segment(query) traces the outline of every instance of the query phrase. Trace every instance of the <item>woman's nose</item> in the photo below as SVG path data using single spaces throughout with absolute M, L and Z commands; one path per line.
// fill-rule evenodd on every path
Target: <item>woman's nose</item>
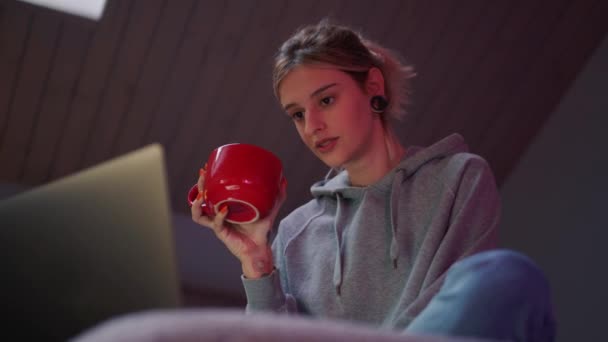
M 318 111 L 309 111 L 305 122 L 305 133 L 308 135 L 312 135 L 316 133 L 316 132 L 325 128 L 325 123 L 323 119 Z

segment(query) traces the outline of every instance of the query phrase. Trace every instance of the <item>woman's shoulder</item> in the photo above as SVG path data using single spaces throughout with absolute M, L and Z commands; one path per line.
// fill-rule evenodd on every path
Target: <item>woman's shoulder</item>
M 469 152 L 459 152 L 448 156 L 439 161 L 429 170 L 428 174 L 432 177 L 434 182 L 444 188 L 450 189 L 451 193 L 455 194 L 461 191 L 473 191 L 473 189 L 480 187 L 487 189 L 494 189 L 493 192 L 496 192 L 497 187 L 494 175 L 488 162 L 480 155 Z
M 466 151 L 467 152 L 459 152 L 446 156 L 442 162 L 437 166 L 439 166 L 449 172 L 455 172 L 459 173 L 468 170 L 479 172 L 489 171 L 490 166 L 486 159 L 481 155 Z
M 442 171 L 445 176 L 453 175 L 459 177 L 465 174 L 492 174 L 491 168 L 487 160 L 481 155 L 470 152 L 459 152 L 447 156 L 437 165 L 438 171 Z
M 493 178 L 493 173 L 487 160 L 481 155 L 471 152 L 461 136 L 457 134 L 453 134 L 426 148 L 418 148 L 410 160 L 404 163 L 408 179 L 421 181 L 425 179 L 432 181 L 439 181 L 445 185 L 457 185 L 464 177 L 472 177 Z
M 471 152 L 463 136 L 457 133 L 454 133 L 449 135 L 429 146 L 422 148 L 418 147 L 414 147 L 414 151 L 410 157 L 405 162 L 411 166 L 417 166 L 431 169 L 444 170 L 451 172 L 457 172 L 463 169 L 470 167 L 474 168 L 485 169 L 489 166 L 486 160 L 481 155 Z

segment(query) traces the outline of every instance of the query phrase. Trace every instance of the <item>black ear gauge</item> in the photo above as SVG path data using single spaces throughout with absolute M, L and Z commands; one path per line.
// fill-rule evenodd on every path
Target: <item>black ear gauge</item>
M 388 106 L 388 101 L 384 96 L 376 95 L 371 98 L 370 103 L 371 108 L 374 113 L 380 114 L 384 112 Z

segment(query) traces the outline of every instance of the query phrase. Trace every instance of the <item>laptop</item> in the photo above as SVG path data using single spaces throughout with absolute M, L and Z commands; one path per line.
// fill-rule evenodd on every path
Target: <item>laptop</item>
M 0 201 L 0 237 L 2 245 L 0 256 L 2 275 L 1 303 L 4 314 L 8 316 L 3 323 L 4 333 L 16 333 L 14 340 L 65 340 L 103 321 L 123 314 L 153 309 L 167 309 L 180 307 L 179 283 L 172 228 L 163 147 L 158 144 L 153 144 L 45 185 Z

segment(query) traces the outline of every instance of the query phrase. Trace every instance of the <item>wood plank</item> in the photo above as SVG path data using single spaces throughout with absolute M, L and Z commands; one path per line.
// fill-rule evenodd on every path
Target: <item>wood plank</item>
M 90 129 L 94 129 L 93 124 L 96 112 L 108 88 L 110 72 L 118 57 L 118 42 L 124 35 L 133 3 L 132 1 L 112 0 L 107 3 L 103 17 L 94 31 L 94 36 L 83 67 L 82 74 L 79 79 L 75 95 L 71 102 L 61 139 L 53 157 L 54 162 L 45 179 L 50 180 L 58 178 L 74 172 L 80 169 L 80 162 L 86 152 L 86 142 L 90 134 Z
M 101 162 L 110 158 L 110 149 L 113 143 L 114 134 L 119 128 L 123 115 L 133 100 L 137 89 L 140 85 L 144 65 L 149 55 L 154 38 L 158 33 L 159 18 L 166 5 L 166 0 L 135 1 L 133 9 L 128 20 L 128 26 L 120 43 L 118 56 L 111 72 L 110 80 L 95 116 L 93 124 L 88 129 L 90 130 L 86 144 L 86 153 L 81 157 L 80 168 L 87 167 Z
M 182 46 L 179 50 L 176 62 L 176 68 L 172 73 L 168 88 L 163 97 L 153 118 L 147 128 L 143 141 L 154 141 L 159 142 L 169 150 L 168 146 L 174 141 L 179 127 L 186 124 L 190 120 L 188 116 L 191 104 L 199 95 L 198 91 L 199 85 L 204 79 L 203 74 L 210 48 L 210 41 L 215 38 L 216 32 L 215 28 L 219 26 L 221 21 L 225 19 L 223 16 L 227 5 L 225 2 L 214 2 L 207 4 L 198 1 L 192 21 L 188 27 L 186 36 Z M 172 200 L 173 209 L 177 212 L 188 214 L 189 210 L 185 203 L 184 197 L 188 187 L 197 180 L 193 174 L 180 180 L 176 177 L 169 177 L 171 196 L 175 198 L 181 196 L 178 200 Z M 173 175 L 181 171 L 181 165 L 167 162 L 168 174 Z
M 456 1 L 437 0 L 433 1 L 426 1 L 421 13 L 418 15 L 422 18 L 416 22 L 416 26 L 412 28 L 412 31 L 408 32 L 408 39 L 403 41 L 397 47 L 407 52 L 409 62 L 415 65 L 421 65 L 427 60 L 432 52 L 433 48 L 440 40 L 442 35 L 448 30 L 452 29 L 451 25 L 456 13 L 454 13 L 458 8 L 465 7 L 461 1 Z
M 370 4 L 362 1 L 350 1 L 348 2 L 343 2 L 339 3 L 339 10 L 337 10 L 334 17 L 336 18 L 338 24 L 345 25 L 359 31 L 364 29 L 364 25 L 370 13 Z M 322 19 L 325 15 L 325 4 L 321 2 L 321 5 L 316 7 L 317 10 L 309 22 L 312 24 L 317 22 L 316 18 Z
M 200 162 L 212 150 L 212 146 L 220 145 L 222 140 L 221 135 L 223 128 L 217 126 L 217 117 L 222 115 L 221 104 L 216 100 L 220 95 L 222 89 L 229 89 L 229 84 L 224 81 L 230 77 L 230 70 L 225 66 L 231 66 L 235 64 L 242 33 L 246 29 L 253 10 L 253 3 L 236 1 L 228 2 L 222 19 L 217 27 L 208 28 L 214 30 L 214 38 L 206 51 L 207 57 L 203 66 L 196 86 L 195 97 L 188 105 L 184 120 L 176 130 L 175 139 L 169 142 L 167 146 L 167 164 L 174 166 L 168 170 L 171 179 L 180 180 L 186 174 L 189 181 L 193 178 L 192 173 L 199 169 L 192 170 L 188 173 L 186 169 L 191 162 L 188 158 L 197 154 L 198 150 L 201 155 L 194 158 Z M 175 192 L 172 203 L 178 203 L 186 195 Z
M 273 11 L 264 11 L 255 17 L 251 24 L 252 27 L 258 27 L 258 29 L 252 29 L 244 40 L 243 47 L 240 54 L 241 61 L 233 74 L 236 78 L 233 82 L 240 83 L 234 87 L 235 92 L 239 98 L 239 101 L 230 101 L 234 94 L 226 94 L 220 99 L 221 103 L 226 103 L 225 111 L 219 124 L 226 129 L 226 135 L 225 142 L 245 142 L 257 144 L 266 139 L 256 134 L 251 141 L 245 141 L 244 138 L 266 112 L 262 111 L 259 115 L 251 115 L 257 111 L 250 111 L 259 96 L 272 97 L 272 84 L 270 76 L 272 72 L 273 54 L 276 48 L 270 38 L 277 27 L 281 15 L 288 6 L 287 2 L 280 0 L 274 0 L 268 5 Z M 240 82 L 236 79 L 240 77 L 244 80 Z
M 495 171 L 498 183 L 502 184 L 526 149 L 545 121 L 559 103 L 560 100 L 595 49 L 608 32 L 608 24 L 605 20 L 605 13 L 608 13 L 608 3 L 599 0 L 594 2 L 586 1 L 572 1 L 570 7 L 566 12 L 562 22 L 547 40 L 534 64 L 533 68 L 539 70 L 522 81 L 519 96 L 513 96 L 504 108 L 501 115 L 491 124 L 502 128 L 499 130 L 492 127 L 487 128 L 496 133 L 484 148 L 484 153 L 494 159 L 500 167 Z M 544 96 L 537 96 L 537 90 L 547 86 L 552 83 L 555 88 Z M 537 113 L 547 113 L 541 116 Z M 524 121 L 526 126 L 521 127 Z
M 527 25 L 522 29 L 517 28 L 509 32 L 508 45 L 502 46 L 503 52 L 497 56 L 494 67 L 486 69 L 485 76 L 477 95 L 466 98 L 460 107 L 462 113 L 456 121 L 454 117 L 451 126 L 465 136 L 474 152 L 479 152 L 478 146 L 485 144 L 482 137 L 491 132 L 486 132 L 488 125 L 496 119 L 496 114 L 509 100 L 511 91 L 516 93 L 520 91 L 519 83 L 530 73 L 534 73 L 533 65 L 538 56 L 538 52 L 546 42 L 547 38 L 560 23 L 561 17 L 566 14 L 569 0 L 553 0 L 548 4 L 541 7 L 540 11 L 531 18 Z M 551 85 L 548 85 L 536 92 L 538 96 L 543 96 L 543 89 L 550 91 Z
M 159 23 L 158 32 L 153 42 L 149 55 L 143 67 L 141 78 L 138 82 L 133 101 L 129 105 L 121 117 L 117 127 L 110 151 L 110 155 L 123 154 L 142 146 L 142 141 L 149 123 L 153 118 L 163 95 L 167 90 L 168 81 L 177 66 L 175 63 L 178 56 L 177 54 L 184 41 L 186 28 L 193 17 L 195 2 L 190 0 L 172 4 L 163 13 Z
M 248 18 L 242 23 L 247 29 L 235 39 L 234 50 L 227 61 L 231 67 L 224 67 L 225 71 L 221 80 L 220 87 L 230 89 L 229 91 L 222 93 L 214 89 L 216 93 L 213 100 L 207 102 L 208 117 L 202 127 L 214 127 L 223 133 L 220 141 L 213 135 L 204 134 L 205 130 L 196 143 L 202 146 L 210 146 L 215 147 L 227 143 L 234 142 L 235 137 L 230 133 L 242 118 L 239 118 L 240 110 L 234 107 L 251 91 L 249 85 L 253 76 L 253 71 L 260 67 L 258 63 L 263 63 L 261 58 L 262 52 L 266 50 L 264 46 L 266 32 L 260 28 L 261 23 L 265 21 L 274 22 L 280 12 L 280 6 L 269 5 L 274 10 L 264 11 L 256 11 L 250 12 Z M 185 155 L 186 161 L 201 160 L 201 151 L 196 148 L 190 148 L 190 154 Z M 182 175 L 187 175 L 198 169 L 186 169 L 187 162 L 182 165 Z M 191 112 L 191 114 L 200 115 L 200 113 Z M 235 97 L 240 101 L 234 101 Z M 184 145 L 185 151 L 189 151 Z
M 30 38 L 33 21 L 33 12 L 29 6 L 18 6 L 13 2 L 3 2 L 0 14 L 2 19 L 0 23 L 0 76 L 0 114 L 0 141 L 3 141 L 8 124 L 9 114 L 15 98 L 19 76 L 23 69 L 23 62 L 28 42 Z
M 169 80 L 167 89 L 163 95 L 154 117 L 149 124 L 142 142 L 155 141 L 167 146 L 174 138 L 178 127 L 189 119 L 185 115 L 190 104 L 197 95 L 198 82 L 201 80 L 202 70 L 207 58 L 210 41 L 214 38 L 215 32 L 214 28 L 218 26 L 223 17 L 225 2 L 214 2 L 206 4 L 197 1 L 197 6 L 194 11 L 194 16 L 188 26 L 184 41 L 179 49 L 175 64 L 175 68 L 172 72 Z
M 390 0 L 392 1 L 385 1 L 379 2 L 366 11 L 365 10 L 366 16 L 363 26 L 365 35 L 368 39 L 379 42 L 382 46 L 390 47 L 385 45 L 385 38 L 394 27 L 394 26 L 399 14 L 408 3 L 412 3 L 412 1 Z
M 379 39 L 379 41 L 385 46 L 400 51 L 403 56 L 406 60 L 409 60 L 408 50 L 401 47 L 406 47 L 410 36 L 415 32 L 414 28 L 418 20 L 421 20 L 420 12 L 424 9 L 425 1 L 417 0 L 408 0 L 403 2 L 398 14 L 391 20 L 391 24 L 387 28 L 387 29 Z
M 62 21 L 56 13 L 47 13 L 35 12 L 31 35 L 27 43 L 27 50 L 25 54 L 21 73 L 16 85 L 15 95 L 9 113 L 5 131 L 0 142 L 0 179 L 11 181 L 18 181 L 28 145 L 30 141 L 33 127 L 41 110 L 41 99 L 46 90 L 50 71 L 57 49 L 58 38 L 61 33 Z
M 518 80 L 509 77 L 514 74 L 526 64 L 526 53 L 530 51 L 527 43 L 534 32 L 528 32 L 529 25 L 542 16 L 547 9 L 541 2 L 527 2 L 528 6 L 519 9 L 518 13 L 509 20 L 498 32 L 493 45 L 487 52 L 482 60 L 477 65 L 475 71 L 467 81 L 466 86 L 452 93 L 451 111 L 439 112 L 428 112 L 424 114 L 437 118 L 431 127 L 432 136 L 436 139 L 454 132 L 462 134 L 468 143 L 472 138 L 465 126 L 472 124 L 468 118 L 478 116 L 483 117 L 486 113 L 473 111 L 476 103 L 487 101 L 486 97 L 493 95 L 490 104 Z M 523 57 L 515 58 L 516 53 Z
M 64 29 L 58 47 L 57 55 L 53 64 L 46 92 L 42 101 L 40 114 L 33 129 L 33 138 L 26 154 L 27 158 L 20 173 L 22 183 L 34 185 L 39 184 L 46 180 L 68 116 L 70 103 L 75 95 L 77 82 L 92 36 L 92 29 L 83 28 L 77 21 L 71 21 L 64 24 Z
M 461 46 L 470 43 L 471 37 L 475 36 L 481 22 L 495 4 L 482 0 L 461 2 L 453 11 L 447 20 L 446 29 L 439 35 L 435 45 L 425 58 L 415 65 L 415 71 L 419 76 L 412 79 L 413 91 L 410 101 L 413 103 L 407 109 L 406 117 L 402 122 L 397 124 L 397 131 L 405 145 L 413 142 L 407 131 L 417 126 L 406 124 L 413 120 L 414 112 L 410 112 L 413 107 L 420 110 L 430 103 L 445 84 L 446 80 L 450 78 L 454 71 L 454 64 L 450 62 L 462 58 L 463 52 Z M 423 112 L 417 112 L 419 116 Z M 403 47 L 404 50 L 410 47 Z M 406 63 L 410 63 L 409 59 Z
M 459 89 L 470 87 L 470 79 L 478 66 L 495 43 L 495 36 L 502 26 L 509 21 L 511 16 L 517 15 L 518 11 L 517 6 L 508 1 L 494 3 L 484 12 L 472 31 L 472 35 L 457 49 L 457 53 L 453 55 L 451 60 L 441 60 L 440 62 L 446 70 L 435 84 L 431 86 L 426 98 L 418 98 L 416 94 L 418 80 L 414 80 L 413 97 L 410 109 L 410 115 L 405 122 L 408 132 L 406 138 L 408 144 L 425 145 L 432 143 L 436 139 L 430 128 L 435 120 L 442 120 L 443 115 L 455 110 L 452 101 L 454 101 L 453 94 L 457 93 Z M 418 79 L 425 77 L 425 74 L 418 74 Z M 518 6 L 523 6 L 525 2 L 518 2 Z
M 402 7 L 400 16 L 398 22 L 396 22 L 392 30 L 388 32 L 386 38 L 381 42 L 384 46 L 393 48 L 406 53 L 405 58 L 411 60 L 409 53 L 411 49 L 409 45 L 416 33 L 417 27 L 426 19 L 424 15 L 432 5 L 431 1 L 414 0 L 412 1 L 407 1 L 406 7 Z M 403 49 L 402 47 L 407 47 L 407 49 Z

